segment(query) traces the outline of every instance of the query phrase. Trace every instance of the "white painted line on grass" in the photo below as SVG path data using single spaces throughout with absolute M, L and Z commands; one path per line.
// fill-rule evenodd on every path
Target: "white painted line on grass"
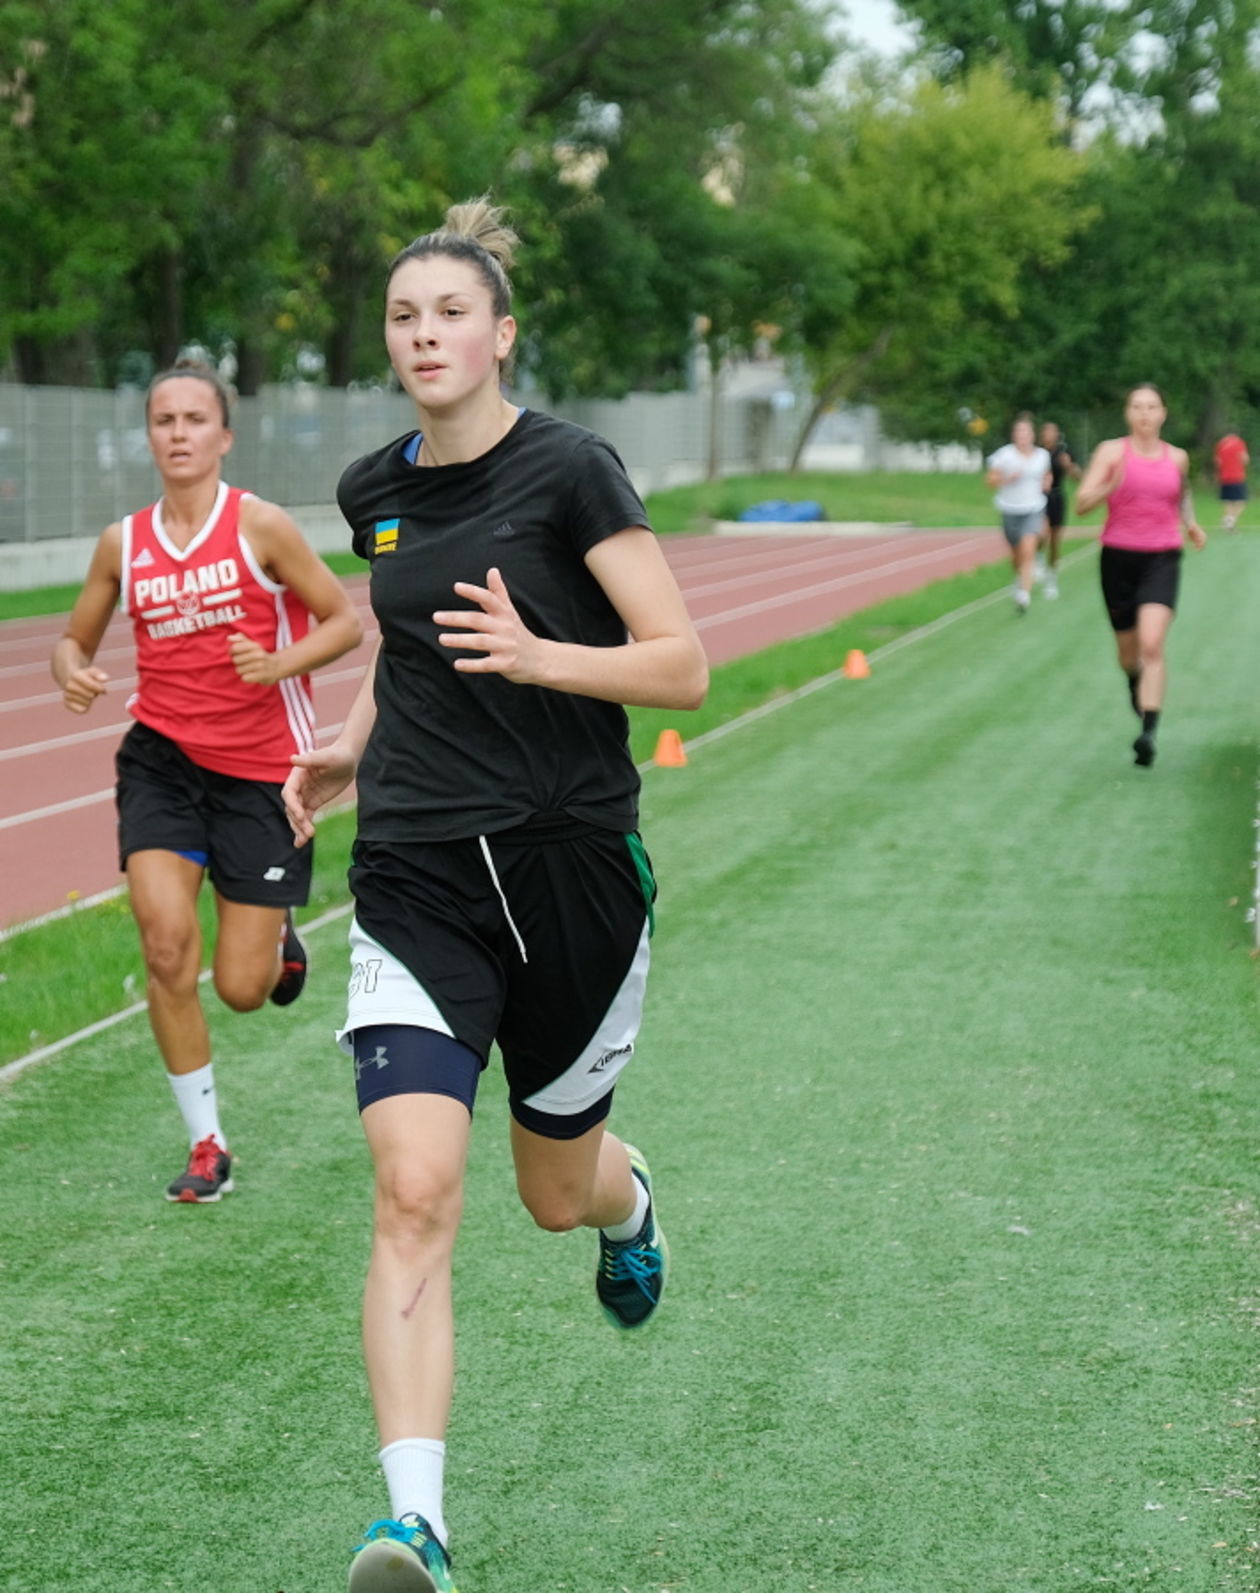
M 841 669 L 837 669 L 684 743 L 686 749 L 693 750 L 713 742 L 821 689 L 845 678 Z M 12 1062 L 0 1068 L 0 1085 L 6 1082 L 37 1062 L 47 1059 L 94 1035 L 146 1010 L 147 1003 L 141 1002 Z M 1009 588 L 1002 588 L 915 629 L 871 652 L 869 658 L 878 660 L 920 640 L 933 636 L 957 621 L 1010 598 Z M 348 915 L 353 910 L 353 903 L 345 903 L 300 926 L 303 936 Z M 1092 544 L 1061 561 L 1061 569 L 1079 561 L 1095 550 Z M 656 767 L 650 758 L 636 766 L 641 775 Z M 210 969 L 200 975 L 202 982 L 210 977 Z M 47 920 L 35 920 L 31 925 L 17 926 L 18 930 Z
M 143 1000 L 0 1067 L 0 1086 L 34 1065 L 55 1056 L 77 1044 L 148 1010 L 148 1002 Z M 344 903 L 327 911 L 300 927 L 303 938 L 352 912 L 353 903 Z M 207 968 L 199 974 L 199 983 L 205 983 L 211 978 L 212 970 Z
M 845 678 L 842 668 L 838 668 L 702 734 L 683 743 L 685 751 L 701 748 Z M 960 620 L 1003 601 L 1010 602 L 1010 587 L 1004 587 L 916 628 L 872 651 L 868 656 L 873 662 L 885 658 L 907 646 L 935 635 Z M 1091 544 L 1060 561 L 1061 569 L 1080 561 L 1095 550 Z M 638 766 L 641 773 L 656 766 L 650 759 Z

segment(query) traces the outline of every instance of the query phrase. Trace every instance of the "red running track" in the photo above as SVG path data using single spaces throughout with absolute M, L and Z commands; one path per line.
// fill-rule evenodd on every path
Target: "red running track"
M 48 671 L 51 648 L 64 627 L 64 616 L 0 623 L 0 926 L 11 926 L 118 885 L 113 804 L 113 750 L 130 722 L 123 705 L 134 684 L 134 656 L 128 620 L 116 619 L 106 634 L 96 661 L 111 675 L 111 689 L 84 718 L 66 712 Z M 853 612 L 934 581 L 1006 557 L 1000 537 L 990 531 L 898 532 L 866 536 L 790 535 L 668 537 L 662 542 L 713 665 L 832 624 Z M 366 577 L 348 580 L 367 632 L 361 648 L 314 676 L 320 740 L 333 738 L 353 698 L 377 635 L 368 604 Z

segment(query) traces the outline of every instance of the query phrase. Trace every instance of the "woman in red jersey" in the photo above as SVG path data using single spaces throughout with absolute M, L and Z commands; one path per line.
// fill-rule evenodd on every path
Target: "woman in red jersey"
M 1141 720 L 1141 731 L 1132 745 L 1137 766 L 1148 767 L 1155 761 L 1157 730 L 1166 688 L 1165 644 L 1177 602 L 1184 531 L 1196 548 L 1203 548 L 1207 537 L 1196 521 L 1189 483 L 1189 461 L 1186 452 L 1163 441 L 1160 434 L 1167 412 L 1160 391 L 1148 383 L 1131 389 L 1125 402 L 1129 436 L 1105 441 L 1096 448 L 1076 496 L 1077 513 L 1087 514 L 1102 501 L 1108 503 L 1100 564 L 1103 595 L 1115 636 L 1119 663 L 1127 676 L 1132 707 Z
M 313 748 L 314 720 L 308 673 L 356 646 L 362 631 L 347 594 L 283 510 L 221 481 L 221 463 L 232 444 L 227 390 L 209 367 L 182 365 L 155 378 L 145 399 L 148 440 L 164 488 L 159 502 L 108 527 L 98 542 L 84 586 L 54 651 L 51 666 L 68 710 L 83 715 L 109 687 L 109 675 L 92 662 L 117 604 L 133 621 L 139 681 L 126 706 L 137 722 L 122 740 L 117 757 L 120 864 L 125 871 L 146 965 L 150 1022 L 191 1142 L 187 1167 L 167 1188 L 168 1200 L 195 1203 L 216 1201 L 231 1188 L 231 1156 L 219 1121 L 208 1031 L 198 991 L 202 941 L 195 904 L 206 871 L 215 887 L 219 925 L 214 962 L 214 986 L 225 1003 L 237 1011 L 293 1001 L 304 983 L 306 956 L 293 928 L 292 910 L 309 896 L 310 858 L 293 846 L 280 792 L 293 755 Z

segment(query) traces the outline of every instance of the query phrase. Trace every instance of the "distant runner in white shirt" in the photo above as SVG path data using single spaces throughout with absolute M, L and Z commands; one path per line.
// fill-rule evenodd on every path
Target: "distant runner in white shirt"
M 1052 477 L 1051 460 L 1048 451 L 1036 445 L 1033 419 L 1022 414 L 1012 425 L 1011 442 L 996 450 L 987 460 L 986 483 L 995 490 L 995 504 L 1001 515 L 1003 533 L 1010 551 L 1015 578 L 1013 593 L 1017 613 L 1023 615 L 1030 605 L 1037 545 Z

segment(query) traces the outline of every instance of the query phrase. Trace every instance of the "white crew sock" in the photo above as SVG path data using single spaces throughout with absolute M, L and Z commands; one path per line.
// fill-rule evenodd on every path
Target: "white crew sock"
M 191 1148 L 210 1135 L 214 1136 L 222 1148 L 227 1149 L 227 1143 L 220 1126 L 212 1062 L 203 1067 L 187 1074 L 168 1074 L 169 1081 L 188 1133 Z
M 442 1504 L 445 1445 L 442 1441 L 420 1438 L 406 1438 L 394 1442 L 380 1450 L 379 1457 L 389 1490 L 391 1514 L 396 1521 L 411 1512 L 422 1516 L 445 1548 L 447 1537 Z
M 636 1204 L 630 1216 L 624 1223 L 604 1226 L 602 1231 L 609 1240 L 616 1242 L 623 1242 L 636 1238 L 642 1229 L 648 1211 L 649 1199 L 646 1187 L 638 1177 L 634 1175 L 633 1180 L 636 1192 Z

